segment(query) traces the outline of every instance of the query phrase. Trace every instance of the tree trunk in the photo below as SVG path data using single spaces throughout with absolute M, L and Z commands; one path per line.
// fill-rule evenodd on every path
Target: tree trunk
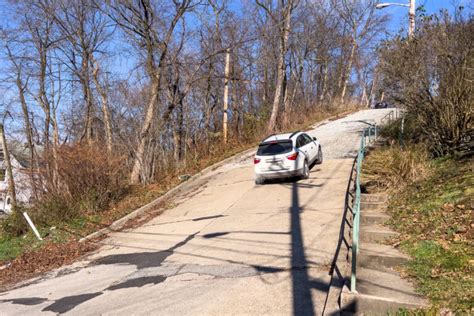
M 106 90 L 101 85 L 99 81 L 98 75 L 100 70 L 100 66 L 97 62 L 93 60 L 94 66 L 93 75 L 93 79 L 97 89 L 101 98 L 101 104 L 103 117 L 105 128 L 106 140 L 107 150 L 109 155 L 111 154 L 113 149 L 112 130 L 112 126 L 110 113 L 108 103 L 108 99 Z
M 10 158 L 10 154 L 8 148 L 5 135 L 3 122 L 1 125 L 0 123 L 0 138 L 2 142 L 2 147 L 4 155 L 4 159 L 6 166 L 5 165 L 8 178 L 8 190 L 12 203 L 12 207 L 15 212 L 16 210 L 17 204 L 15 184 L 11 162 Z
M 230 49 L 226 49 L 226 56 L 224 85 L 223 106 L 223 143 L 225 144 L 227 143 L 228 123 L 228 113 L 229 85 L 230 63 Z
M 84 52 L 82 58 L 81 83 L 83 90 L 84 97 L 86 108 L 86 116 L 84 122 L 84 130 L 83 137 L 85 137 L 87 142 L 90 143 L 93 137 L 93 114 L 94 116 L 93 110 L 93 106 L 92 93 L 90 85 L 89 66 L 89 54 L 86 52 Z
M 279 112 L 281 96 L 283 91 L 283 87 L 286 68 L 285 56 L 287 51 L 287 44 L 289 36 L 290 31 L 291 23 L 292 2 L 290 1 L 285 9 L 281 8 L 284 10 L 283 17 L 283 26 L 280 27 L 280 46 L 278 59 L 277 78 L 276 86 L 270 119 L 268 124 L 267 131 L 269 134 L 275 130 L 277 118 Z
M 52 115 L 53 137 L 53 141 L 52 152 L 53 156 L 52 167 L 52 174 L 53 184 L 56 189 L 59 185 L 59 179 L 58 162 L 58 158 L 59 136 L 59 128 L 57 120 L 56 112 L 53 108 Z
M 40 58 L 39 88 L 38 95 L 38 100 L 43 110 L 45 116 L 44 121 L 44 128 L 43 133 L 45 150 L 48 151 L 50 143 L 50 136 L 51 114 L 51 108 L 49 100 L 47 96 L 46 89 L 46 66 L 47 68 L 46 53 L 42 45 L 39 50 Z
M 146 114 L 144 120 L 140 133 L 138 146 L 136 151 L 130 179 L 131 184 L 138 184 L 140 181 L 140 176 L 145 156 L 145 151 L 146 143 L 152 123 L 155 117 L 155 109 L 158 97 L 158 91 L 159 83 L 157 80 L 153 80 L 150 96 L 147 106 Z
M 177 111 L 177 118 L 176 127 L 173 132 L 174 132 L 174 138 L 175 144 L 174 157 L 176 162 L 181 165 L 184 160 L 185 135 L 184 130 L 184 106 L 182 98 L 179 98 L 178 102 Z
M 351 73 L 353 61 L 357 44 L 355 39 L 353 39 L 352 47 L 345 71 L 342 83 L 342 88 L 340 96 L 340 103 L 343 104 L 347 88 Z
M 34 177 L 34 170 L 37 165 L 36 158 L 36 152 L 34 146 L 33 136 L 33 132 L 31 124 L 27 105 L 24 93 L 25 88 L 24 87 L 20 77 L 21 76 L 20 71 L 17 75 L 17 79 L 16 82 L 19 94 L 20 102 L 22 110 L 25 127 L 25 131 L 27 143 L 30 159 L 30 167 L 29 173 L 30 183 L 33 193 L 34 198 L 38 198 L 36 184 Z
M 178 22 L 190 5 L 190 1 L 184 1 L 176 7 L 177 10 L 168 28 L 163 40 L 159 40 L 155 37 L 156 33 L 152 30 L 152 26 L 150 19 L 154 14 L 153 9 L 148 2 L 145 6 L 141 1 L 139 8 L 132 8 L 134 10 L 143 11 L 143 19 L 137 21 L 133 21 L 132 28 L 142 28 L 143 24 L 145 25 L 144 29 L 140 36 L 143 38 L 146 51 L 146 70 L 151 81 L 151 89 L 149 98 L 145 113 L 144 121 L 139 135 L 137 148 L 130 177 L 130 184 L 138 184 L 142 173 L 147 144 L 152 124 L 156 118 L 155 114 L 163 68 L 165 64 L 168 51 L 168 45 L 170 44 L 174 30 Z M 169 107 L 165 112 L 157 127 L 158 132 L 162 128 L 169 118 L 173 108 Z M 157 64 L 155 60 L 157 47 L 161 53 Z M 133 25 L 135 22 L 141 25 Z
M 325 61 L 320 67 L 320 68 L 322 75 L 322 82 L 320 83 L 321 89 L 320 87 L 320 92 L 318 100 L 321 104 L 325 99 L 325 98 L 327 91 L 328 72 L 327 61 Z

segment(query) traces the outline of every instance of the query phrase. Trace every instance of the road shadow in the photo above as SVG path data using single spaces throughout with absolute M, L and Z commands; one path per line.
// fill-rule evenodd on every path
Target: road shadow
M 291 190 L 290 224 L 291 244 L 291 273 L 292 289 L 293 311 L 293 315 L 315 315 L 316 309 L 311 292 L 314 289 L 325 292 L 329 290 L 329 284 L 310 277 L 308 272 L 309 268 L 306 256 L 301 219 L 302 208 L 300 204 L 298 192 L 299 183 L 293 183 Z
M 292 203 L 289 210 L 290 214 L 291 252 L 291 267 L 293 315 L 315 315 L 315 309 L 311 293 L 312 285 L 308 273 L 308 265 L 305 252 L 301 220 L 301 209 L 299 204 L 298 187 L 298 183 L 293 183 L 291 189 Z

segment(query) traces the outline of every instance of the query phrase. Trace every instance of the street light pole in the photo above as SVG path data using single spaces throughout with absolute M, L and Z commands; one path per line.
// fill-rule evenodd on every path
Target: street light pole
M 397 3 L 378 3 L 376 6 L 377 9 L 382 9 L 392 5 L 408 7 L 409 9 L 409 20 L 408 37 L 411 38 L 414 36 L 415 28 L 415 18 L 416 14 L 415 10 L 416 6 L 415 1 L 417 0 L 409 0 L 409 4 Z
M 415 0 L 410 0 L 409 13 L 409 29 L 408 34 L 409 38 L 413 38 L 415 30 Z

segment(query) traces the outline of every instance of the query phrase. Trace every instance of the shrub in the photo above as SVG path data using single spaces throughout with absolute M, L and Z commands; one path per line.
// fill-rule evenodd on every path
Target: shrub
M 461 144 L 463 137 L 472 129 L 474 92 L 472 83 L 474 79 L 474 74 L 472 70 L 474 66 L 474 21 L 473 17 L 463 18 L 461 14 L 454 18 L 446 16 L 433 16 L 424 20 L 420 26 L 415 39 L 411 40 L 399 38 L 386 42 L 381 51 L 380 71 L 382 75 L 382 88 L 387 94 L 391 100 L 404 106 L 408 114 L 413 118 L 418 130 L 429 149 L 436 156 L 442 156 L 450 153 Z
M 59 221 L 71 219 L 83 213 L 91 213 L 98 212 L 104 209 L 113 201 L 120 197 L 127 188 L 127 171 L 124 166 L 124 159 L 120 157 L 110 156 L 99 143 L 85 144 L 64 145 L 58 149 L 54 167 L 56 171 L 47 182 L 49 186 L 47 191 L 35 205 L 42 220 L 48 220 Z
M 43 158 L 45 167 L 42 176 L 44 184 L 44 191 L 32 205 L 29 213 L 36 225 L 43 226 L 55 225 L 66 222 L 84 215 L 97 213 L 106 209 L 110 203 L 121 197 L 128 190 L 126 171 L 123 157 L 110 156 L 100 144 L 94 143 L 90 144 L 84 144 L 64 145 L 59 147 L 55 156 L 51 153 L 46 153 Z M 24 219 L 18 211 L 5 220 L 2 226 L 3 233 L 12 236 L 18 236 L 26 232 L 28 228 Z

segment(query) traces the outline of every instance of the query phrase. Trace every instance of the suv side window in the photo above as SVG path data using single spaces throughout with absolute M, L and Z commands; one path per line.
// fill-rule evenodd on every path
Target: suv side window
M 311 143 L 313 140 L 309 135 L 305 134 L 303 134 L 303 135 L 305 139 L 306 143 Z
M 306 143 L 305 139 L 304 139 L 303 135 L 299 135 L 296 141 L 296 147 L 299 148 L 305 145 Z

